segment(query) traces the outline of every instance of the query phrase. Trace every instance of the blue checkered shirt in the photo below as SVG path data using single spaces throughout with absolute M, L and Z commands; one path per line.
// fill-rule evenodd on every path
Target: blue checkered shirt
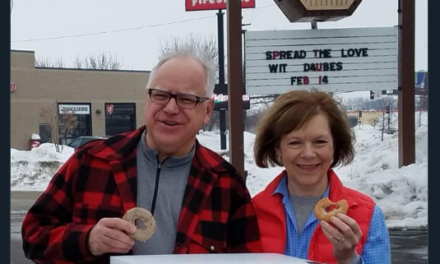
M 278 193 L 284 196 L 282 200 L 286 211 L 287 240 L 284 254 L 287 255 L 300 258 L 307 259 L 308 255 L 308 249 L 312 235 L 319 222 L 312 211 L 305 224 L 300 236 L 298 234 L 297 225 L 294 212 L 294 209 L 288 194 L 287 183 L 287 178 L 285 175 L 273 193 Z M 376 204 L 373 215 L 367 239 L 364 245 L 363 252 L 361 256 L 361 264 L 390 264 L 391 262 L 390 243 L 388 230 L 385 223 L 383 214 L 380 208 Z M 324 197 L 329 197 L 329 186 L 328 186 L 323 196 Z

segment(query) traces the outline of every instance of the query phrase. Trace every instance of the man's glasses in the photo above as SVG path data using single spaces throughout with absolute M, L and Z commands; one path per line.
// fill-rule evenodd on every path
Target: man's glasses
M 178 106 L 182 108 L 188 109 L 192 109 L 193 108 L 199 103 L 204 102 L 210 99 L 211 98 L 206 97 L 202 97 L 194 95 L 188 94 L 173 94 L 167 91 L 162 90 L 158 89 L 149 88 L 147 92 L 148 92 L 149 95 L 152 102 L 163 105 L 167 104 L 169 102 L 171 98 L 175 99 Z

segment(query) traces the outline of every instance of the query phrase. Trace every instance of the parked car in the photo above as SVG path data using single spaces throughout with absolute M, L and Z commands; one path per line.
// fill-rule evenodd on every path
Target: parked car
M 98 139 L 106 139 L 109 137 L 105 136 L 82 136 L 78 137 L 69 142 L 68 145 L 69 146 L 76 149 L 77 148 L 81 147 L 81 146 L 90 141 Z

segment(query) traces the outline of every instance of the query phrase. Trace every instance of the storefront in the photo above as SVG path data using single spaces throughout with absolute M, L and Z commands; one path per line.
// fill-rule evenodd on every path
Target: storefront
M 72 130 L 63 130 L 61 143 L 65 144 L 74 138 L 84 135 L 96 135 L 100 136 L 117 134 L 135 129 L 143 124 L 143 107 L 146 94 L 145 88 L 149 75 L 149 71 L 105 70 L 95 70 L 35 67 L 35 53 L 31 51 L 11 51 L 11 147 L 20 150 L 30 149 L 30 138 L 32 134 L 39 134 L 42 142 L 52 142 L 51 123 L 55 121 L 51 118 L 57 116 L 59 122 L 69 114 L 73 114 L 77 123 Z M 43 118 L 44 111 L 49 112 L 47 118 Z

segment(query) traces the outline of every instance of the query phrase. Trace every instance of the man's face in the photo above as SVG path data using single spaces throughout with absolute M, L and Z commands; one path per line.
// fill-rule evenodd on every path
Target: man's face
M 144 111 L 145 121 L 147 129 L 147 135 L 146 140 L 148 147 L 158 149 L 162 159 L 167 156 L 182 156 L 188 153 L 191 149 L 195 141 L 195 137 L 201 126 L 209 121 L 213 110 L 213 99 L 207 101 L 198 103 L 194 108 L 190 109 L 183 108 L 178 105 L 175 98 L 171 98 L 167 104 L 160 104 L 152 101 L 147 93 Z M 207 97 L 206 84 L 207 84 L 206 73 L 202 65 L 198 62 L 190 58 L 178 57 L 165 62 L 156 72 L 151 84 L 147 89 L 160 89 L 175 94 L 190 94 L 202 97 Z

